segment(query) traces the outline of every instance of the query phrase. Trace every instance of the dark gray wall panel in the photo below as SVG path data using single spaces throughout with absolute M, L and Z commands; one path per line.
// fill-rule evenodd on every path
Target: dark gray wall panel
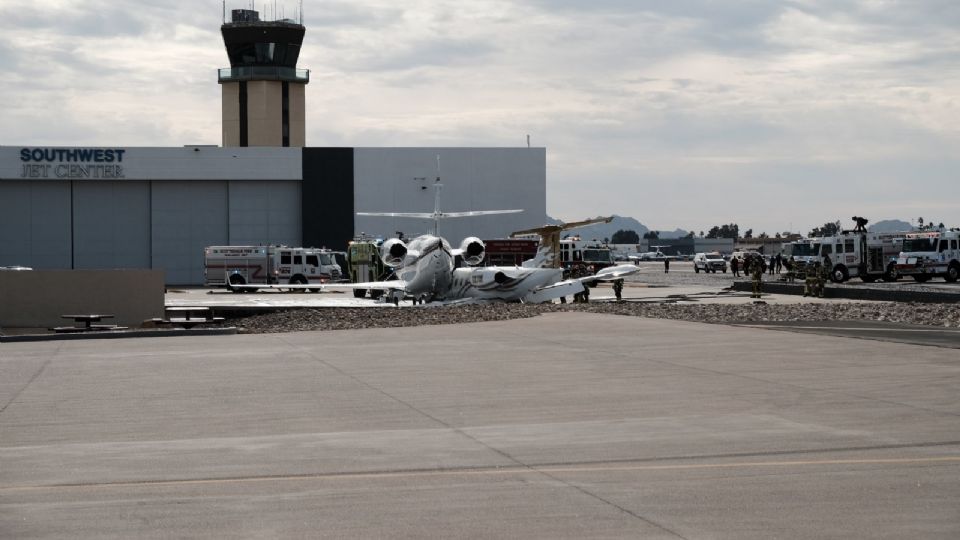
M 325 247 L 333 249 L 345 249 L 348 243 L 354 237 L 354 148 L 303 148 L 303 180 L 301 184 L 302 224 L 302 245 L 313 247 Z

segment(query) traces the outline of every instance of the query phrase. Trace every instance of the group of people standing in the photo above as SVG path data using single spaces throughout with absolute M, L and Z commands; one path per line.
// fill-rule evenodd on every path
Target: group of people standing
M 832 267 L 832 261 L 828 255 L 823 255 L 823 260 L 812 264 L 808 266 L 805 275 L 804 291 L 803 296 L 816 296 L 822 298 L 824 295 L 825 284 L 829 277 Z

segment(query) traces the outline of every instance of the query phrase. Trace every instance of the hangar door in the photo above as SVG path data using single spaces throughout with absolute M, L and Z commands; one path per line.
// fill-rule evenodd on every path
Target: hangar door
M 301 246 L 300 181 L 231 181 L 229 185 L 229 244 L 234 245 L 281 245 Z M 317 207 L 316 212 L 323 211 Z
M 72 264 L 71 227 L 71 187 L 68 181 L 2 181 L 0 185 L 0 266 L 25 266 L 41 269 L 70 269 Z
M 203 284 L 203 248 L 212 245 L 224 245 L 228 243 L 228 197 L 226 181 L 152 181 L 151 186 L 152 205 L 151 218 L 152 267 L 164 269 L 166 273 L 165 281 L 169 284 Z
M 74 268 L 81 269 L 139 268 L 150 268 L 150 187 L 148 182 L 123 181 L 119 182 L 76 182 L 74 186 Z

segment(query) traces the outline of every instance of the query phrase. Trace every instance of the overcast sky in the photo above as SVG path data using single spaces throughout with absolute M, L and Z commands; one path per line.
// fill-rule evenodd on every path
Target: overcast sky
M 299 66 L 312 70 L 307 92 L 307 145 L 312 146 L 525 146 L 528 133 L 533 145 L 547 148 L 547 211 L 563 221 L 608 214 L 634 217 L 652 229 L 708 230 L 713 225 L 734 222 L 758 232 L 806 231 L 825 222 L 862 215 L 872 220 L 924 218 L 960 227 L 960 3 L 956 0 L 669 0 L 473 0 L 469 2 L 436 0 L 304 1 L 307 32 Z M 0 145 L 149 146 L 220 143 L 220 92 L 215 69 L 229 66 L 220 35 L 222 2 L 207 0 L 38 0 L 31 2 L 0 0 Z M 278 12 L 293 18 L 299 2 L 277 0 Z M 250 6 L 242 0 L 226 4 L 227 9 Z

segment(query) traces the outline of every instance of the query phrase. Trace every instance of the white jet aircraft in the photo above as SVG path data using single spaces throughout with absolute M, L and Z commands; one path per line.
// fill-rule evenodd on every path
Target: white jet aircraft
M 621 265 L 605 269 L 595 275 L 576 279 L 564 280 L 557 258 L 558 249 L 553 243 L 558 243 L 561 230 L 609 219 L 602 219 L 565 225 L 553 225 L 521 232 L 542 234 L 541 245 L 535 258 L 524 262 L 522 266 L 478 267 L 484 257 L 485 246 L 478 237 L 465 238 L 458 249 L 452 249 L 447 241 L 441 237 L 433 235 L 418 236 L 408 243 L 396 238 L 385 241 L 380 250 L 381 257 L 385 264 L 395 270 L 396 280 L 327 286 L 331 288 L 344 287 L 370 289 L 385 289 L 395 304 L 405 297 L 412 297 L 415 304 L 424 301 L 470 302 L 477 301 L 513 301 L 539 303 L 583 292 L 587 282 L 616 280 L 638 271 L 635 265 Z M 438 220 L 443 218 L 514 212 L 519 210 L 441 213 L 437 204 L 433 213 L 412 214 L 408 213 L 357 213 L 361 215 L 387 215 L 397 217 L 415 217 Z M 455 269 L 454 258 L 459 255 L 468 267 Z M 556 242 L 548 241 L 556 235 Z

